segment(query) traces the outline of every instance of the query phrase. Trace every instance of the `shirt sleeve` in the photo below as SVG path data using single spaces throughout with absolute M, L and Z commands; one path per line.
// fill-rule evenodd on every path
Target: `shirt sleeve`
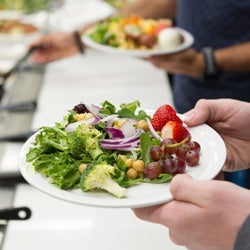
M 249 239 L 250 231 L 250 214 L 244 222 L 240 229 L 236 238 L 235 244 L 234 246 L 234 250 L 249 250 L 250 248 L 250 237 Z

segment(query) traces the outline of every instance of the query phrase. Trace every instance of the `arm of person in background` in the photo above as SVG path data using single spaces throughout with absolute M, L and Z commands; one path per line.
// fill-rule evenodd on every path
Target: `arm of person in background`
M 75 55 L 81 51 L 83 52 L 85 46 L 79 42 L 80 38 L 79 35 L 85 31 L 86 27 L 84 27 L 74 32 L 61 32 L 46 34 L 36 41 L 32 43 L 29 47 L 31 48 L 38 45 L 46 45 L 45 48 L 37 50 L 32 54 L 32 59 L 37 63 L 46 63 L 50 62 L 71 56 Z M 156 0 L 152 1 L 148 0 L 139 0 L 125 8 L 119 13 L 116 15 L 125 15 L 136 14 L 143 17 L 161 18 L 166 17 L 172 18 L 175 13 L 175 4 L 176 0 Z
M 202 53 L 191 48 L 181 52 L 174 54 L 169 55 L 153 56 L 146 59 L 148 61 L 158 68 L 166 70 L 169 73 L 176 73 L 186 75 L 192 77 L 202 77 L 203 75 L 205 64 L 204 57 Z M 214 50 L 215 61 L 217 65 L 222 71 L 227 72 L 243 72 L 250 71 L 250 42 L 247 42 L 225 48 Z
M 169 233 L 171 240 L 177 244 L 186 246 L 189 250 L 212 249 L 220 250 L 233 249 L 239 231 L 250 212 L 250 191 L 240 187 L 230 182 L 214 180 L 207 181 L 199 180 L 194 180 L 186 174 L 181 175 L 176 175 L 170 183 L 170 191 L 173 197 L 172 201 L 161 205 L 143 208 L 132 209 L 136 216 L 141 219 L 155 223 L 161 224 L 169 228 Z M 245 168 L 250 166 L 249 152 L 250 148 L 250 133 L 249 129 L 250 119 L 250 103 L 227 99 L 219 99 L 217 100 L 202 100 L 198 101 L 194 109 L 185 114 L 187 115 L 184 121 L 190 126 L 207 123 L 217 131 L 222 137 L 225 142 L 227 149 L 227 160 L 224 167 L 227 169 Z M 239 242 L 236 243 L 241 245 L 241 250 L 249 249 Z M 247 221 L 249 225 L 250 220 L 248 216 Z M 250 241 L 248 237 L 248 245 L 250 245 Z
M 136 0 L 136 1 L 123 9 L 120 14 L 124 15 L 128 15 L 135 14 L 145 18 L 156 18 L 154 19 L 163 18 L 171 18 L 171 19 L 175 18 L 176 13 L 177 1 L 175 0 L 153 0 L 155 1 L 147 0 Z
M 80 52 L 78 44 L 77 44 L 75 35 L 71 32 L 58 32 L 56 33 L 46 34 L 42 36 L 42 37 L 30 44 L 30 48 L 35 47 L 33 46 L 45 45 L 44 48 L 34 51 L 31 56 L 34 62 L 43 64 L 44 63 L 48 63 L 57 60 L 72 56 Z

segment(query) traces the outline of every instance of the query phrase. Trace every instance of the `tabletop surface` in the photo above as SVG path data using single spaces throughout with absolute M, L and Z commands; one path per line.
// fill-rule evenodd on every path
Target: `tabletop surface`
M 130 209 L 108 209 L 83 206 L 68 203 L 51 197 L 26 184 L 19 184 L 11 195 L 12 206 L 29 206 L 32 211 L 32 218 L 26 221 L 12 221 L 8 223 L 1 250 L 34 250 L 55 249 L 66 250 L 71 249 L 78 250 L 87 248 L 91 250 L 107 249 L 112 250 L 126 250 L 130 249 L 147 250 L 155 249 L 162 250 L 180 250 L 185 248 L 173 244 L 168 237 L 168 231 L 164 227 L 137 219 Z M 85 55 L 79 55 L 48 64 L 46 67 L 38 97 L 38 105 L 30 125 L 30 129 L 36 129 L 44 125 L 48 125 L 61 120 L 64 114 L 75 105 L 81 102 L 89 104 L 99 104 L 106 100 L 116 105 L 136 100 L 140 101 L 142 109 L 155 109 L 161 105 L 167 103 L 172 104 L 172 97 L 166 73 L 157 69 L 144 60 L 123 55 L 112 55 L 88 49 Z M 13 171 L 18 171 L 18 163 L 17 158 L 20 151 L 21 144 L 9 143 L 5 148 L 5 152 L 0 166 L 0 170 L 9 169 Z M 4 204 L 5 200 L 1 192 L 0 197 L 0 204 Z M 29 87 L 25 90 L 29 92 Z

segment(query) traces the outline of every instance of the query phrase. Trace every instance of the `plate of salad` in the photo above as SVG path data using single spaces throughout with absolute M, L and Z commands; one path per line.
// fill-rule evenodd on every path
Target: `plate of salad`
M 21 173 L 28 183 L 47 194 L 68 202 L 89 206 L 119 208 L 131 208 L 155 205 L 168 201 L 172 199 L 169 189 L 169 183 L 175 174 L 184 173 L 191 175 L 194 179 L 207 180 L 214 178 L 222 168 L 226 157 L 226 149 L 222 139 L 212 128 L 204 124 L 196 127 L 188 128 L 182 121 L 182 116 L 176 113 L 170 105 L 164 104 L 156 110 L 141 110 L 139 101 L 134 101 L 130 103 L 124 103 L 117 107 L 108 101 L 104 101 L 101 105 L 93 104 L 89 105 L 82 103 L 76 105 L 66 113 L 62 119 L 51 126 L 45 126 L 41 128 L 25 142 L 20 153 L 19 164 Z
M 136 16 L 122 17 L 110 17 L 91 26 L 83 33 L 82 38 L 83 43 L 92 48 L 101 51 L 111 53 L 115 53 L 140 57 L 146 57 L 155 55 L 170 54 L 182 51 L 188 48 L 193 44 L 194 40 L 193 36 L 187 31 L 178 27 L 174 27 L 171 19 L 161 19 L 157 20 L 153 19 L 146 19 Z

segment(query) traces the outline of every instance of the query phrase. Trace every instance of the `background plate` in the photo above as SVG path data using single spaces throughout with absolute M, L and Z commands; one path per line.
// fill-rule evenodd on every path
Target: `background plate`
M 82 36 L 82 39 L 83 43 L 92 48 L 98 50 L 105 52 L 111 53 L 115 53 L 134 56 L 139 57 L 147 57 L 155 55 L 159 55 L 176 53 L 184 50 L 188 48 L 192 45 L 194 41 L 194 37 L 188 32 L 180 28 L 175 28 L 178 29 L 183 38 L 183 43 L 178 46 L 172 48 L 164 49 L 158 49 L 138 50 L 134 50 L 122 49 L 100 44 L 93 41 L 89 36 L 85 35 Z

